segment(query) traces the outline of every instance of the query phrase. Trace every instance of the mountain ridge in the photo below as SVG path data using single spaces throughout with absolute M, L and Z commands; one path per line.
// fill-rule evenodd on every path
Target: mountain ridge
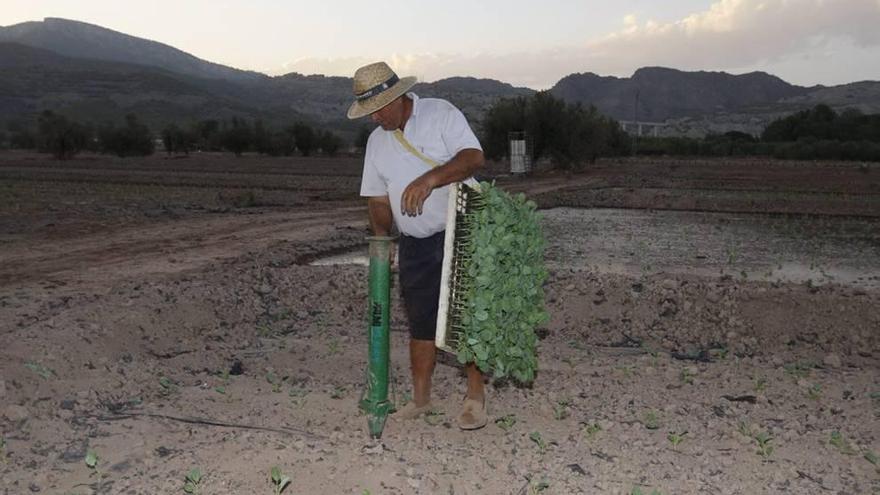
M 344 114 L 351 100 L 351 78 L 341 76 L 305 75 L 294 72 L 275 76 L 237 69 L 206 61 L 166 44 L 129 35 L 88 23 L 51 17 L 41 21 L 33 21 L 0 28 L 0 87 L 0 113 L 19 119 L 47 107 L 98 120 L 132 111 L 146 114 L 146 119 L 157 126 L 177 119 L 224 118 L 233 115 L 283 122 L 295 119 L 309 121 L 350 134 L 363 124 L 346 120 Z M 614 119 L 665 123 L 663 129 L 674 135 L 692 135 L 737 130 L 756 134 L 772 119 L 825 101 L 838 110 L 855 108 L 867 113 L 880 113 L 880 82 L 867 81 L 835 86 L 797 86 L 765 72 L 735 74 L 719 71 L 683 71 L 672 68 L 650 66 L 637 69 L 630 77 L 603 76 L 590 72 L 575 72 L 560 79 L 549 91 L 567 102 L 593 105 Z M 492 79 L 458 76 L 418 84 L 414 89 L 420 96 L 445 98 L 459 106 L 477 128 L 486 110 L 500 98 L 527 97 L 536 91 Z

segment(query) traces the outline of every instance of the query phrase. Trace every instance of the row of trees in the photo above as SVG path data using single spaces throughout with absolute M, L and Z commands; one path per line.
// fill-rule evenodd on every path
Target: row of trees
M 486 157 L 497 159 L 509 154 L 508 132 L 526 132 L 532 139 L 532 154 L 534 159 L 549 158 L 559 167 L 569 169 L 582 167 L 587 162 L 593 163 L 598 157 L 622 155 L 629 153 L 629 140 L 616 121 L 603 115 L 593 106 L 584 107 L 580 104 L 568 104 L 545 91 L 536 93 L 529 98 L 521 97 L 500 100 L 488 110 L 483 122 L 483 146 Z
M 711 134 L 702 139 L 688 138 L 639 138 L 638 154 L 655 155 L 701 156 L 770 156 L 783 159 L 820 159 L 880 161 L 880 114 L 865 115 L 857 110 L 847 110 L 839 114 L 826 105 L 822 104 L 774 121 L 767 126 L 759 138 L 740 132 L 730 132 L 723 134 Z
M 309 156 L 318 151 L 327 155 L 335 155 L 344 145 L 344 141 L 330 130 L 317 130 L 306 124 L 298 123 L 279 128 L 271 128 L 258 119 L 252 123 L 234 116 L 231 121 L 225 122 L 214 120 L 200 121 L 185 129 L 175 124 L 167 126 L 160 132 L 165 150 L 169 153 L 186 153 L 194 149 L 215 151 L 222 150 L 230 151 L 237 155 L 250 151 L 273 156 L 289 156 L 298 152 L 304 156 Z
M 161 130 L 159 136 L 166 153 L 188 153 L 193 150 L 218 151 L 228 151 L 238 155 L 248 151 L 275 156 L 288 156 L 297 152 L 307 157 L 317 151 L 330 155 L 337 153 L 344 144 L 341 138 L 328 130 L 317 130 L 306 124 L 297 123 L 278 129 L 267 127 L 260 119 L 252 123 L 234 116 L 230 121 L 208 120 L 199 121 L 186 126 L 171 124 Z M 133 114 L 127 115 L 122 125 L 107 123 L 97 127 L 77 122 L 51 111 L 45 111 L 38 116 L 35 126 L 28 126 L 17 123 L 8 124 L 7 132 L 0 132 L 0 142 L 17 149 L 34 149 L 51 154 L 60 159 L 68 159 L 85 150 L 96 152 L 114 154 L 121 157 L 150 155 L 155 152 L 157 140 L 153 132 Z

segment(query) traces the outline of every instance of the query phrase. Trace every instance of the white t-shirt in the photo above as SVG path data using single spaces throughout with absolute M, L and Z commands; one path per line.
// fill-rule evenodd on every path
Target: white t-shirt
M 404 216 L 401 211 L 401 195 L 411 182 L 431 169 L 431 166 L 402 146 L 392 132 L 378 127 L 370 135 L 367 144 L 360 195 L 366 197 L 389 196 L 394 219 L 400 232 L 413 237 L 425 238 L 445 229 L 449 186 L 433 190 L 423 205 L 423 213 L 414 217 Z M 430 98 L 420 98 L 413 93 L 407 93 L 413 101 L 412 112 L 404 127 L 404 136 L 408 142 L 426 156 L 441 164 L 448 162 L 460 151 L 466 149 L 482 150 L 480 144 L 460 110 L 446 100 Z

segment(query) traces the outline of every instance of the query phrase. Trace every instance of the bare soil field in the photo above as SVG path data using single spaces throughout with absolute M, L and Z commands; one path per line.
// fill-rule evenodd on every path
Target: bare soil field
M 538 379 L 529 387 L 494 380 L 488 390 L 490 425 L 475 432 L 459 432 L 454 421 L 465 390 L 455 359 L 442 358 L 435 375 L 436 414 L 413 422 L 388 421 L 381 441 L 370 440 L 357 404 L 365 380 L 367 273 L 355 260 L 368 232 L 364 204 L 358 196 L 359 158 L 271 158 L 207 154 L 133 159 L 86 156 L 62 163 L 28 152 L 0 154 L 0 494 L 182 494 L 186 473 L 197 466 L 203 474 L 200 494 L 273 494 L 269 468 L 276 465 L 293 480 L 284 494 L 774 494 L 880 494 L 880 166 L 873 164 L 739 160 L 606 160 L 578 174 L 547 174 L 523 178 L 501 177 L 502 164 L 489 169 L 503 187 L 530 195 L 542 206 L 550 277 L 545 288 L 551 320 L 540 332 Z M 406 401 L 409 380 L 406 323 L 395 290 L 392 329 L 392 365 L 397 403 Z M 99 456 L 95 470 L 84 463 L 88 450 Z M 342 253 L 343 264 L 319 263 Z

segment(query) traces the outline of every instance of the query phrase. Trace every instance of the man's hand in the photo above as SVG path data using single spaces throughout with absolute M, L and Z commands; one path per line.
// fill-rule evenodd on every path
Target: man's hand
M 403 192 L 401 200 L 401 210 L 404 215 L 411 216 L 416 216 L 422 214 L 424 202 L 430 195 L 433 190 L 437 187 L 437 183 L 434 177 L 433 171 L 429 171 L 411 182 Z

